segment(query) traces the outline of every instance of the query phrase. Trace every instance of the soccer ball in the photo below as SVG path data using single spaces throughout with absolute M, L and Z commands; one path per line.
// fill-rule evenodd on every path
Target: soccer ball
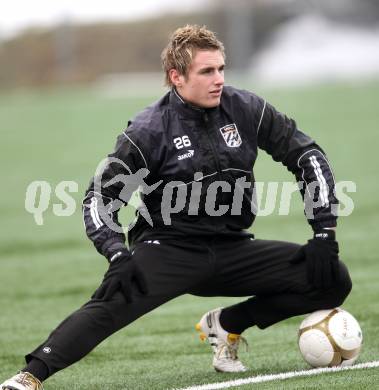
M 340 308 L 317 311 L 307 316 L 300 325 L 298 336 L 298 344 L 302 355 L 306 362 L 315 367 L 349 366 L 353 364 L 359 355 L 362 343 L 362 332 L 358 322 L 350 313 Z

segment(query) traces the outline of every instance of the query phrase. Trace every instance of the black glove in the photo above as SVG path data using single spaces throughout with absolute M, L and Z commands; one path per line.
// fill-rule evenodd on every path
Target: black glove
M 307 267 L 307 275 L 308 281 L 318 289 L 326 289 L 332 286 L 334 282 L 339 281 L 339 259 L 338 255 L 339 251 L 338 243 L 335 239 L 335 232 L 326 228 L 314 233 L 314 238 L 309 240 L 307 244 L 303 245 L 291 260 L 291 263 L 296 264 L 305 260 Z
M 120 290 L 125 298 L 126 302 L 132 302 L 132 282 L 135 281 L 138 289 L 142 294 L 147 294 L 147 284 L 144 276 L 137 263 L 133 259 L 127 248 L 123 248 L 113 255 L 110 259 L 110 263 L 109 268 L 105 274 L 102 284 L 95 292 L 92 297 L 93 299 L 109 300 L 114 295 L 116 291 Z

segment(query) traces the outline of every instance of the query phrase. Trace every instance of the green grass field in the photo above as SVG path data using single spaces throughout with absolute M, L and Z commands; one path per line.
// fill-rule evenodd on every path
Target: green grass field
M 116 135 L 126 126 L 127 119 L 151 101 L 152 97 L 140 98 L 106 98 L 90 90 L 65 90 L 45 92 L 22 92 L 0 95 L 1 166 L 0 241 L 0 382 L 22 367 L 24 354 L 35 348 L 61 320 L 86 301 L 99 283 L 106 268 L 106 262 L 98 255 L 85 235 L 81 218 L 80 202 L 88 182 L 100 160 L 112 149 Z M 251 329 L 245 333 L 250 345 L 249 351 L 240 353 L 240 358 L 251 368 L 247 373 L 235 375 L 217 374 L 212 370 L 210 348 L 199 341 L 193 326 L 203 313 L 211 308 L 236 302 L 230 298 L 203 298 L 184 296 L 159 308 L 108 339 L 79 363 L 55 375 L 46 382 L 46 389 L 170 389 L 264 374 L 307 369 L 297 349 L 296 331 L 302 318 L 289 319 L 266 330 Z M 355 209 L 351 216 L 340 218 L 338 232 L 342 257 L 350 269 L 355 287 L 343 306 L 360 321 L 364 336 L 364 345 L 359 362 L 377 361 L 379 354 L 379 265 L 377 248 L 379 228 L 377 147 L 379 143 L 379 82 L 358 85 L 335 85 L 297 89 L 258 91 L 280 110 L 297 119 L 299 127 L 314 137 L 326 151 L 332 163 L 337 181 L 348 180 L 357 183 L 357 192 L 349 195 L 354 199 Z M 369 369 L 253 385 L 256 389 L 374 389 L 379 382 L 379 369 Z M 301 201 L 298 195 L 292 204 L 290 217 L 274 215 L 259 218 L 252 229 L 257 237 L 305 242 L 312 234 L 303 215 Z M 32 215 L 24 209 L 26 187 L 34 180 L 46 180 L 53 190 L 49 208 L 44 214 L 44 224 L 37 227 Z M 76 212 L 70 217 L 56 217 L 53 212 L 53 203 L 60 203 L 53 189 L 63 180 L 71 180 L 79 183 L 79 191 L 73 195 L 77 204 Z M 258 181 L 292 180 L 286 169 L 261 152 L 255 171 Z

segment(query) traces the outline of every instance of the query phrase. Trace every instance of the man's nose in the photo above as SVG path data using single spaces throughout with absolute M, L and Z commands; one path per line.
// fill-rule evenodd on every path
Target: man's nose
M 218 71 L 216 74 L 215 84 L 219 85 L 223 85 L 224 83 L 224 75 L 223 71 Z

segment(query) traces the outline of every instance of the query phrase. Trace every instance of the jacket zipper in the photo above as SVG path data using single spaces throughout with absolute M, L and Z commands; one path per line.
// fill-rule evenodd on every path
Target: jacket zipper
M 222 180 L 222 173 L 221 169 L 220 162 L 215 145 L 211 137 L 209 123 L 209 117 L 207 113 L 205 113 L 203 114 L 203 118 L 205 125 L 206 133 L 210 144 L 213 157 L 216 163 L 216 166 L 219 178 Z

